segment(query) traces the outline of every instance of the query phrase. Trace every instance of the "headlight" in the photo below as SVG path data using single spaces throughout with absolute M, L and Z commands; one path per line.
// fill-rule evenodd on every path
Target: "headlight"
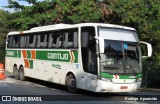
M 136 82 L 142 81 L 142 78 L 138 78 L 137 80 L 136 78 Z
M 106 78 L 102 77 L 101 80 L 108 82 L 111 82 L 111 79 L 110 78 Z

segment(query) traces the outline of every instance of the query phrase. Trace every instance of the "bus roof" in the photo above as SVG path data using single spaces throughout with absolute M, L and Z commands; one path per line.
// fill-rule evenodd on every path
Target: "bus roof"
M 9 35 L 20 34 L 27 33 L 40 32 L 47 31 L 56 30 L 65 29 L 74 28 L 86 26 L 91 26 L 98 27 L 96 26 L 107 27 L 114 28 L 118 28 L 130 30 L 136 31 L 134 30 L 136 29 L 124 26 L 116 25 L 112 24 L 98 23 L 87 23 L 73 24 L 65 24 L 61 23 L 61 24 L 50 25 L 37 27 L 31 28 L 30 30 L 20 31 L 9 32 L 8 36 Z

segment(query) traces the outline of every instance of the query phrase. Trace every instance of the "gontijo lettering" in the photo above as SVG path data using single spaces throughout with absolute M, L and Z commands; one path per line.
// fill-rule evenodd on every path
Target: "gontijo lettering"
M 58 53 L 48 53 L 47 55 L 48 59 L 55 59 L 68 60 L 68 54 Z

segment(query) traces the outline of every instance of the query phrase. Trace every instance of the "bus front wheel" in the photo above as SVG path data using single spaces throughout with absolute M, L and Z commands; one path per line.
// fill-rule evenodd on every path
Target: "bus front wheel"
M 68 91 L 72 93 L 76 93 L 77 91 L 76 84 L 76 80 L 73 74 L 69 74 L 66 79 L 66 86 Z

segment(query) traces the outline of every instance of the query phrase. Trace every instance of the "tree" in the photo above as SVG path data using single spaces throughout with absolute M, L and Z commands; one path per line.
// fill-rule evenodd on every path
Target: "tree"
M 153 48 L 153 55 L 152 60 L 160 60 L 160 52 L 159 54 L 160 45 L 159 40 L 160 42 L 160 33 L 159 29 L 160 23 L 160 1 L 158 0 L 122 0 L 118 1 L 120 0 L 116 1 L 115 0 L 114 4 L 111 4 L 111 7 L 113 11 L 113 15 L 117 15 L 115 16 L 111 16 L 116 18 L 113 20 L 119 20 L 112 23 L 117 23 L 117 24 L 129 26 L 135 28 L 139 34 L 140 39 L 144 41 L 146 41 L 152 44 Z M 112 1 L 111 3 L 113 3 Z
M 0 58 L 0 62 L 3 63 L 4 63 L 4 59 L 5 47 L 5 37 L 4 39 L 5 36 L 8 32 L 8 27 L 7 29 L 8 25 L 7 22 L 9 14 L 9 13 L 3 10 L 0 10 L 0 27 L 1 25 L 0 30 L 0 56 L 1 54 Z
M 0 27 L 1 25 L 0 30 L 0 44 L 4 44 L 4 38 L 3 38 L 8 32 L 8 28 L 7 30 L 8 24 L 7 24 L 9 13 L 3 10 L 0 10 Z
M 94 0 L 47 0 L 42 2 L 38 2 L 35 0 L 24 0 L 22 1 L 26 1 L 30 3 L 33 3 L 33 6 L 21 8 L 21 10 L 12 14 L 11 18 L 15 18 L 10 21 L 10 25 L 12 28 L 13 29 L 17 29 L 22 30 L 31 28 L 37 26 L 53 24 L 58 23 L 67 23 L 71 24 L 73 23 L 92 22 L 107 22 L 106 17 L 111 14 L 112 14 L 112 10 L 108 8 L 104 8 L 106 7 L 106 4 L 104 2 L 100 3 L 98 3 Z M 13 6 L 13 8 L 20 8 L 19 6 Z M 12 7 L 12 3 L 10 3 L 8 7 Z
M 8 7 L 17 8 L 19 9 L 19 11 L 12 13 L 10 13 L 9 19 L 7 23 L 10 26 L 7 28 L 14 30 L 24 30 L 29 29 L 33 27 L 46 25 L 60 23 L 67 23 L 71 24 L 89 22 L 98 22 L 115 24 L 119 25 L 123 25 L 135 28 L 139 34 L 140 40 L 146 41 L 152 44 L 153 48 L 153 56 L 151 60 L 155 60 L 160 61 L 160 42 L 159 44 L 160 38 L 160 33 L 159 29 L 160 23 L 160 1 L 158 0 L 44 0 L 43 2 L 39 2 L 36 0 L 18 0 L 21 1 L 25 1 L 32 4 L 32 6 L 22 6 L 18 4 L 16 3 L 18 2 L 10 2 Z
M 29 29 L 33 27 L 38 26 L 49 24 L 48 22 L 52 20 L 50 20 L 50 15 L 49 13 L 52 9 L 53 11 L 53 5 L 50 5 L 53 3 L 45 1 L 41 2 L 36 2 L 36 0 L 24 0 L 34 4 L 33 6 L 24 6 L 22 10 L 21 8 L 21 11 L 16 11 L 18 12 L 11 13 L 10 18 L 11 18 L 13 19 L 9 20 L 10 27 L 9 28 L 13 30 L 24 30 Z M 13 4 L 9 4 L 9 8 L 10 6 L 11 5 Z M 17 8 L 16 6 L 12 8 Z

